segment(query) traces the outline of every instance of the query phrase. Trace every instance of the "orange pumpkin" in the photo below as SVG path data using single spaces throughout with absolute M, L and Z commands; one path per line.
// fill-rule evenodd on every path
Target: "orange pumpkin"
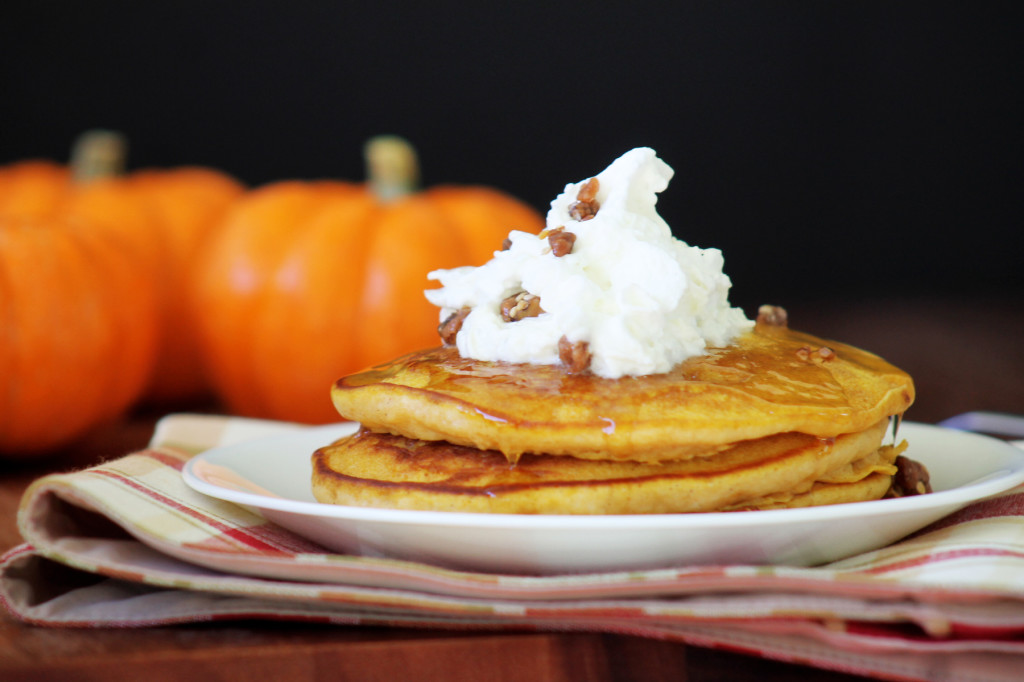
M 151 274 L 159 259 L 159 244 L 153 240 L 150 213 L 129 194 L 120 180 L 71 183 L 69 170 L 53 162 L 20 162 L 0 169 L 0 452 L 7 456 L 28 456 L 57 447 L 124 413 L 137 399 L 151 372 L 157 336 L 157 291 Z
M 158 349 L 154 368 L 143 397 L 151 403 L 181 403 L 208 395 L 211 391 L 203 365 L 197 337 L 198 314 L 191 297 L 192 280 L 195 273 L 197 258 L 230 206 L 243 194 L 244 188 L 239 182 L 220 171 L 201 167 L 137 170 L 126 178 L 130 191 L 135 193 L 151 213 L 163 248 L 160 276 L 162 299 Z
M 197 284 L 204 348 L 214 386 L 230 410 L 238 414 L 313 423 L 339 420 L 329 398 L 330 385 L 340 376 L 416 349 L 437 344 L 438 309 L 427 302 L 422 291 L 432 285 L 425 277 L 432 270 L 488 261 L 511 229 L 538 232 L 544 223 L 539 213 L 504 193 L 485 187 L 440 187 L 414 192 L 415 157 L 409 146 L 396 138 L 377 138 L 367 146 L 370 178 L 366 185 L 332 181 L 281 181 L 253 191 L 233 207 L 206 253 Z

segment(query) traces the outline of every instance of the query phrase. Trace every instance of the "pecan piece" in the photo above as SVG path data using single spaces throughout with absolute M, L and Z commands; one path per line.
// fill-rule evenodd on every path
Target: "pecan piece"
M 559 359 L 567 368 L 568 373 L 573 374 L 581 373 L 590 367 L 591 360 L 591 354 L 589 350 L 589 344 L 584 341 L 570 342 L 566 336 L 562 336 L 558 343 Z
M 577 198 L 579 201 L 594 202 L 600 187 L 599 181 L 595 176 L 586 182 L 580 189 L 578 193 Z
M 806 362 L 818 360 L 825 361 L 832 361 L 836 356 L 835 352 L 831 348 L 824 346 L 817 349 L 813 349 L 809 346 L 803 346 L 794 352 L 799 359 Z
M 919 462 L 902 455 L 896 458 L 896 472 L 892 478 L 892 483 L 885 497 L 908 497 L 912 495 L 923 495 L 932 492 L 931 479 L 925 466 Z
M 511 248 L 512 242 L 510 238 L 506 237 L 502 243 L 501 251 L 506 251 Z
M 759 307 L 756 324 L 769 326 L 784 327 L 788 327 L 788 314 L 784 307 L 765 304 Z
M 548 232 L 547 238 L 553 254 L 557 257 L 561 257 L 571 253 L 577 236 L 573 233 L 565 230 L 563 226 Z
M 580 189 L 577 195 L 577 200 L 569 206 L 569 215 L 576 220 L 581 221 L 592 219 L 597 213 L 600 207 L 599 202 L 595 199 L 599 189 L 599 182 L 596 177 L 588 180 Z
M 524 291 L 518 293 L 503 300 L 500 307 L 502 317 L 505 322 L 514 322 L 529 317 L 535 317 L 544 312 L 540 304 L 540 298 L 537 296 Z
M 450 346 L 455 344 L 456 337 L 466 317 L 471 311 L 471 307 L 464 307 L 449 315 L 438 327 L 438 332 L 444 345 Z

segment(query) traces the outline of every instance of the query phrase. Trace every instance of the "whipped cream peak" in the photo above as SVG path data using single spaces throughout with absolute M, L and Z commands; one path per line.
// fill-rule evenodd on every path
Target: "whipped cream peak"
M 591 373 L 608 378 L 666 372 L 683 360 L 704 353 L 707 348 L 724 346 L 754 325 L 738 308 L 730 307 L 727 296 L 732 283 L 723 272 L 724 259 L 718 249 L 698 249 L 676 238 L 656 210 L 657 194 L 665 190 L 674 173 L 649 147 L 629 151 L 596 176 L 569 185 L 552 201 L 544 230 L 538 235 L 516 231 L 509 233 L 509 246 L 483 265 L 434 271 L 427 276 L 443 286 L 425 292 L 429 301 L 440 307 L 441 321 L 468 309 L 453 337 L 461 356 L 480 360 L 543 364 L 577 364 L 584 355 Z

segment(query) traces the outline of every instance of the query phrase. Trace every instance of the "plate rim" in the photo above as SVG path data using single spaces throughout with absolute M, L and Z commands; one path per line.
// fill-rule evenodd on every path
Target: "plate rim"
M 566 529 L 588 529 L 605 528 L 620 530 L 632 527 L 656 529 L 725 528 L 734 526 L 769 525 L 780 523 L 820 522 L 853 516 L 870 517 L 907 511 L 968 504 L 1024 483 L 1024 451 L 1010 443 L 982 434 L 904 420 L 900 427 L 900 435 L 906 434 L 905 429 L 936 432 L 980 441 L 1003 450 L 1008 455 L 1007 466 L 988 472 L 982 472 L 967 484 L 919 496 L 801 508 L 751 511 L 620 515 L 531 515 L 423 510 L 405 510 L 337 505 L 283 497 L 269 497 L 252 492 L 236 491 L 209 482 L 196 473 L 196 467 L 240 450 L 302 439 L 314 440 L 320 436 L 337 438 L 359 426 L 351 422 L 307 427 L 287 433 L 212 448 L 189 459 L 181 471 L 186 485 L 197 492 L 217 499 L 258 509 L 324 519 L 391 524 L 465 528 Z

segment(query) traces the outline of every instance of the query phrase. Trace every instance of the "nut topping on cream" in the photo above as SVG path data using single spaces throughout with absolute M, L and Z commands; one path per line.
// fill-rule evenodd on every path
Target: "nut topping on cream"
M 466 317 L 472 310 L 468 307 L 464 307 L 449 314 L 439 325 L 438 332 L 445 346 L 455 345 L 457 336 Z
M 572 219 L 579 221 L 584 221 L 589 220 L 595 217 L 600 207 L 600 203 L 596 199 L 600 186 L 599 180 L 595 177 L 582 184 L 577 194 L 577 200 L 569 206 L 569 214 Z
M 563 365 L 575 372 L 586 370 L 607 378 L 667 372 L 682 360 L 704 353 L 707 348 L 724 346 L 753 326 L 740 309 L 728 305 L 729 279 L 722 271 L 724 261 L 718 249 L 700 249 L 675 238 L 656 210 L 657 194 L 665 189 L 674 172 L 648 148 L 638 148 L 626 153 L 598 175 L 580 183 L 571 184 L 552 202 L 545 230 L 539 235 L 516 231 L 510 232 L 508 246 L 482 266 L 433 271 L 428 277 L 443 286 L 426 291 L 427 298 L 441 309 L 441 321 L 468 307 L 468 311 L 453 337 L 461 356 L 481 360 Z M 534 316 L 515 315 L 509 320 L 502 313 L 502 303 L 522 293 L 539 298 L 544 307 Z
M 540 305 L 540 299 L 535 295 L 524 292 L 520 292 L 509 297 L 502 301 L 501 308 L 502 317 L 504 321 L 509 322 L 520 320 L 529 317 L 535 317 L 542 313 L 543 311 Z
M 584 341 L 571 342 L 564 336 L 559 339 L 558 346 L 560 360 L 570 374 L 577 374 L 584 371 L 589 368 L 591 357 L 589 351 L 588 344 Z
M 549 232 L 547 238 L 553 254 L 557 257 L 561 257 L 571 253 L 576 237 L 574 233 L 566 231 L 563 226 Z

